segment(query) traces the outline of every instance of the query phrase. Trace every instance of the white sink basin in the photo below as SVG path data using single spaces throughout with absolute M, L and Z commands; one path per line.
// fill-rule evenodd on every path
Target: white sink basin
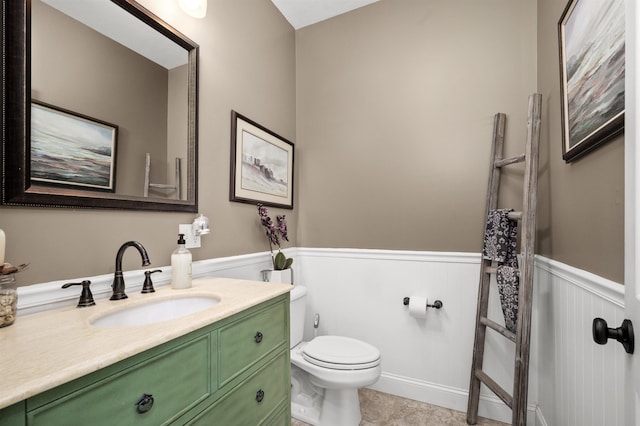
M 158 300 L 139 305 L 133 306 L 104 315 L 92 320 L 91 325 L 95 327 L 106 328 L 138 326 L 156 323 L 183 317 L 192 314 L 211 308 L 219 303 L 221 299 L 211 296 L 189 296 L 177 298 Z

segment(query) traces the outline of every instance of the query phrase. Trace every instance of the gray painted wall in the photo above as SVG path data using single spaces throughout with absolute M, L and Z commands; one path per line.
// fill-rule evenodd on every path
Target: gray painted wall
M 518 153 L 526 135 L 526 97 L 537 90 L 544 95 L 538 253 L 622 283 L 623 257 L 623 144 L 622 137 L 569 166 L 561 160 L 559 89 L 556 25 L 566 1 L 562 0 L 469 2 L 461 0 L 386 0 L 295 32 L 270 2 L 209 0 L 209 15 L 202 21 L 184 16 L 173 1 L 142 0 L 142 4 L 200 44 L 200 211 L 211 218 L 214 231 L 193 254 L 195 260 L 267 250 L 254 206 L 228 202 L 230 109 L 236 110 L 296 143 L 296 210 L 272 210 L 272 214 L 288 214 L 292 246 L 372 248 L 480 252 L 492 121 L 495 112 L 508 113 L 507 155 Z M 190 223 L 194 215 L 173 213 L 114 212 L 0 207 L 0 226 L 8 235 L 7 259 L 13 263 L 32 262 L 31 268 L 18 276 L 19 285 L 112 272 L 116 249 L 126 240 L 137 239 L 148 247 L 154 265 L 167 265 L 175 243 L 178 223 Z M 517 205 L 520 198 L 518 170 L 507 176 L 502 198 L 505 206 Z M 137 254 L 125 255 L 125 269 L 139 269 Z
M 557 36 L 557 24 L 567 3 L 565 0 L 538 0 L 538 89 L 544 96 L 542 144 L 545 149 L 540 166 L 542 185 L 542 201 L 539 206 L 540 222 L 539 231 L 540 243 L 538 252 L 545 256 L 593 273 L 620 283 L 624 283 L 624 136 L 618 137 L 578 161 L 566 164 L 562 158 L 562 151 L 559 62 L 559 50 Z
M 525 137 L 527 95 L 536 91 L 543 94 L 543 106 L 538 219 L 537 253 L 621 283 L 623 279 L 623 140 L 622 136 L 570 165 L 562 161 L 557 24 L 567 0 L 469 2 L 464 0 L 402 1 L 383 0 L 360 10 L 297 31 L 296 39 L 298 117 L 297 140 L 304 157 L 300 165 L 300 244 L 307 247 L 347 247 L 480 252 L 493 113 L 504 112 L 508 115 L 506 156 L 521 152 Z M 505 174 L 500 206 L 519 208 L 521 197 L 521 170 L 515 169 Z
M 523 152 L 526 133 L 527 97 L 536 91 L 535 10 L 531 2 L 505 0 L 484 2 L 439 0 L 426 2 L 421 0 L 392 1 L 383 0 L 362 9 L 300 30 L 296 34 L 298 121 L 298 145 L 304 157 L 300 165 L 300 243 L 306 247 L 342 247 L 475 252 L 481 251 L 493 121 L 495 113 L 503 112 L 508 115 L 506 154 Z M 522 187 L 516 172 L 506 176 L 502 192 L 505 208 L 520 206 Z

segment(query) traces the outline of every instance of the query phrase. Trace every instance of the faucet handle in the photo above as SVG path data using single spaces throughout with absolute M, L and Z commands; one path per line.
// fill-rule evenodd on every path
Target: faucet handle
M 150 271 L 148 270 L 144 272 L 145 276 L 145 279 L 141 293 L 145 294 L 147 293 L 151 293 L 155 292 L 151 278 L 151 274 L 154 273 L 158 272 L 162 272 L 162 270 L 158 269 L 156 270 Z
M 79 283 L 67 283 L 61 286 L 64 289 L 74 285 L 82 285 L 82 289 L 80 297 L 78 303 L 77 307 L 87 307 L 95 305 L 95 302 L 92 294 L 90 288 L 91 280 L 85 280 Z

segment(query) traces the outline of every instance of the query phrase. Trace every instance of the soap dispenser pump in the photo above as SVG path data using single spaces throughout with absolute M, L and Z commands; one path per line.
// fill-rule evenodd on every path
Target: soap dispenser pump
M 185 245 L 184 234 L 179 234 L 178 247 L 172 254 L 171 259 L 172 272 L 171 273 L 171 286 L 175 289 L 183 289 L 191 287 L 192 275 L 192 256 L 189 250 L 186 249 Z

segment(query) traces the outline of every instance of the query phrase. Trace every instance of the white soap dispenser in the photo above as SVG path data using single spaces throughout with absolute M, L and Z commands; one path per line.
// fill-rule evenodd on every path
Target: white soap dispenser
M 184 234 L 179 234 L 178 247 L 171 255 L 171 265 L 172 269 L 171 278 L 171 284 L 173 289 L 183 289 L 191 287 L 192 275 L 192 256 L 189 250 L 185 248 Z

